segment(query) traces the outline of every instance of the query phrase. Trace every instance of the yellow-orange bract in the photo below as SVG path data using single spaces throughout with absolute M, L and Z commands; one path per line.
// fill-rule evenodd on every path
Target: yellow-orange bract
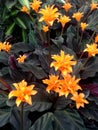
M 66 12 L 70 11 L 68 10 L 73 6 L 68 2 L 66 3 L 62 6 L 65 10 Z
M 10 42 L 5 42 L 7 41 L 3 42 L 0 42 L 0 52 L 2 50 L 8 52 L 9 52 L 12 46 L 10 46 L 12 45 L 8 43 Z
M 56 71 L 57 70 L 60 70 L 63 75 L 65 75 L 71 72 L 72 72 L 72 65 L 75 65 L 76 63 L 77 62 L 72 59 L 75 57 L 68 54 L 65 55 L 64 51 L 61 50 L 60 55 L 52 55 L 52 57 L 55 61 L 52 62 L 50 66 L 50 67 L 54 67 Z
M 8 97 L 9 99 L 13 97 L 16 97 L 16 105 L 18 106 L 21 104 L 19 103 L 25 102 L 29 104 L 30 105 L 32 105 L 31 95 L 34 95 L 38 92 L 35 90 L 33 90 L 34 86 L 33 84 L 28 86 L 26 81 L 24 80 L 20 81 L 22 82 L 16 83 L 13 84 L 16 89 L 17 90 L 13 90 L 9 93 Z
M 59 16 L 61 17 L 57 20 L 62 24 L 62 27 L 64 27 L 66 23 L 67 23 L 71 20 L 68 16 L 64 15 L 65 16 Z
M 97 43 L 98 41 L 98 33 L 95 37 L 95 43 Z
M 81 22 L 80 24 L 82 31 L 84 31 L 88 25 L 89 24 L 85 23 Z
M 50 6 L 49 4 L 47 7 L 46 5 L 44 10 L 43 8 L 41 9 L 40 9 L 39 13 L 43 15 L 42 16 L 39 20 L 40 22 L 44 21 L 48 26 L 52 26 L 54 21 L 58 18 L 59 14 L 58 10 L 55 6 L 54 8 L 54 5 Z
M 42 28 L 43 31 L 45 32 L 49 31 L 49 30 L 48 26 L 43 25 Z
M 81 22 L 80 21 L 83 16 L 83 13 L 81 12 L 78 12 L 74 13 L 72 17 L 76 19 L 77 22 Z
M 98 9 L 98 4 L 94 3 L 92 3 L 91 5 L 90 3 L 91 11 L 92 11 L 96 9 Z
M 19 58 L 18 56 L 17 60 L 19 63 L 23 63 L 26 58 L 26 55 L 19 55 Z
M 74 94 L 74 95 L 70 98 L 76 102 L 76 108 L 79 109 L 80 107 L 84 107 L 84 104 L 88 104 L 89 102 L 85 99 L 85 95 L 82 93 L 78 94 L 77 92 L 75 93 Z
M 59 96 L 65 96 L 66 97 L 70 94 L 74 95 L 74 92 L 75 94 L 78 90 L 82 90 L 82 89 L 78 84 L 78 83 L 80 79 L 75 79 L 75 76 L 72 76 L 68 74 L 68 75 L 62 77 L 64 78 L 60 79 L 59 80 L 59 76 L 53 75 L 49 75 L 49 79 L 42 80 L 44 81 L 42 82 L 48 85 L 46 89 L 46 91 L 50 93 L 51 90 L 59 94 Z
M 34 1 L 30 3 L 30 6 L 32 9 L 33 10 L 37 13 L 40 7 L 40 5 L 43 3 L 39 0 L 32 0 Z
M 86 49 L 85 48 L 83 52 L 88 52 L 88 55 L 89 57 L 94 56 L 97 54 L 98 54 L 98 50 L 97 45 L 96 43 L 91 43 L 93 44 L 88 45 L 90 44 L 85 45 L 87 46 Z
M 26 13 L 29 14 L 29 11 L 27 7 L 25 6 L 24 5 L 21 9 L 21 11 Z
M 0 51 L 3 50 L 4 46 L 4 43 L 3 45 L 1 41 L 0 44 Z
M 46 89 L 46 90 L 48 93 L 52 90 L 56 92 L 58 92 L 59 86 L 59 78 L 58 80 L 59 76 L 51 75 L 49 75 L 49 79 L 42 80 L 44 81 L 42 82 L 48 85 Z
M 59 85 L 60 83 L 60 85 L 58 93 L 59 93 L 59 96 L 61 96 L 65 95 L 67 97 L 69 93 L 73 95 L 74 95 L 75 92 L 79 90 L 83 90 L 82 89 L 78 84 L 78 81 L 79 83 L 80 79 L 75 79 L 75 76 L 72 76 L 68 74 L 68 75 L 62 77 L 65 77 L 61 80 L 60 81 Z

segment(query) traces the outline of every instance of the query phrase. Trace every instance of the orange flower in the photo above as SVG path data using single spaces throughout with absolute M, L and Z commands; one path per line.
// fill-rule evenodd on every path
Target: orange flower
M 75 93 L 74 94 L 74 95 L 70 98 L 76 102 L 76 108 L 79 109 L 80 107 L 84 107 L 84 104 L 88 104 L 89 102 L 85 99 L 85 95 L 82 93 L 78 94 L 77 92 Z
M 64 79 L 60 80 L 60 85 L 58 93 L 59 93 L 59 96 L 61 96 L 65 95 L 67 97 L 70 92 L 73 96 L 75 92 L 79 90 L 83 90 L 82 89 L 78 84 L 78 83 L 80 79 L 75 79 L 75 76 L 72 76 L 68 74 L 69 75 L 64 76 L 63 75 Z
M 49 30 L 48 26 L 43 25 L 42 30 L 45 32 L 49 31 Z
M 3 49 L 4 51 L 9 52 L 12 46 L 10 46 L 12 45 L 8 43 L 10 42 L 4 42 L 3 45 L 4 48 Z
M 73 6 L 68 2 L 66 3 L 62 6 L 65 10 L 66 12 L 70 11 L 68 10 Z
M 4 49 L 4 45 L 1 41 L 0 44 L 0 51 Z
M 88 55 L 89 57 L 94 56 L 97 54 L 98 54 L 98 50 L 97 45 L 96 43 L 92 43 L 91 45 L 87 44 L 86 47 L 87 45 L 86 50 L 85 48 L 83 52 L 88 52 Z
M 33 10 L 37 13 L 39 8 L 41 7 L 39 6 L 43 3 L 39 0 L 32 0 L 34 1 L 30 3 L 30 6 L 32 9 Z
M 17 90 L 13 90 L 9 93 L 8 97 L 9 99 L 13 97 L 17 97 L 16 101 L 16 105 L 19 106 L 21 102 L 25 102 L 29 104 L 30 105 L 32 105 L 32 102 L 31 95 L 35 95 L 37 92 L 38 91 L 34 90 L 33 91 L 34 85 L 31 85 L 27 86 L 27 82 L 24 80 L 20 81 L 22 82 L 16 83 L 13 84 L 16 89 Z
M 72 72 L 72 65 L 75 65 L 76 63 L 76 61 L 72 61 L 74 57 L 69 55 L 70 54 L 66 54 L 65 56 L 64 51 L 61 50 L 60 55 L 53 55 L 52 57 L 55 61 L 52 62 L 50 66 L 53 67 L 54 65 L 55 70 L 60 70 L 63 75 L 65 75 L 71 72 Z
M 2 50 L 8 52 L 9 52 L 12 46 L 10 46 L 12 45 L 8 43 L 10 42 L 5 42 L 7 41 L 3 42 L 0 42 L 0 52 Z
M 21 9 L 21 11 L 26 13 L 29 14 L 29 11 L 27 7 L 25 6 L 24 5 Z
M 42 82 L 48 85 L 46 89 L 46 90 L 49 94 L 51 90 L 57 92 L 58 92 L 59 86 L 59 78 L 58 80 L 59 76 L 51 75 L 49 75 L 49 79 L 42 80 L 44 81 Z
M 92 3 L 91 5 L 90 3 L 91 11 L 92 11 L 96 9 L 98 9 L 98 4 L 94 3 Z
M 98 33 L 95 37 L 95 43 L 97 43 L 98 41 Z
M 52 26 L 54 21 L 58 18 L 59 14 L 58 9 L 53 7 L 55 6 L 53 4 L 50 8 L 50 5 L 46 6 L 45 5 L 45 9 L 42 9 L 38 12 L 43 15 L 39 20 L 40 22 L 45 21 L 45 22 L 48 26 Z
M 26 58 L 26 55 L 19 55 L 19 59 L 18 57 L 17 59 L 19 63 L 23 63 Z
M 88 24 L 81 22 L 80 24 L 82 31 L 84 31 L 88 25 Z
M 76 19 L 77 22 L 81 22 L 80 21 L 83 16 L 83 13 L 79 12 L 75 12 L 77 13 L 74 13 L 72 17 Z
M 60 22 L 61 22 L 63 28 L 67 22 L 68 23 L 71 19 L 67 16 L 65 15 L 63 16 L 59 16 L 61 17 L 57 20 Z

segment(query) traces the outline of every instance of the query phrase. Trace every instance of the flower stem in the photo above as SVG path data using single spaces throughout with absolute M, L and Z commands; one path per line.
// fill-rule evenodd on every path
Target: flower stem
M 80 38 L 80 40 L 78 46 L 80 47 L 83 35 L 83 30 Z
M 62 37 L 64 29 L 64 28 L 62 26 L 61 35 Z
M 48 39 L 47 43 L 48 41 L 49 53 L 49 59 L 48 57 L 49 69 L 50 69 L 51 57 L 51 50 L 50 46 L 51 48 L 50 43 L 50 30 L 48 33 Z
M 83 68 L 84 67 L 85 67 L 89 59 L 89 57 L 88 57 L 82 66 L 79 70 L 79 73 Z
M 79 23 L 78 21 L 77 28 L 77 43 L 79 39 Z
M 91 9 L 86 15 L 86 16 L 83 20 L 83 22 L 85 22 L 90 14 L 91 13 Z
M 23 114 L 24 107 L 24 103 L 22 103 L 21 106 L 21 130 L 24 130 L 24 112 Z
M 90 43 L 94 36 L 96 32 L 96 30 L 95 30 L 89 40 L 88 43 Z

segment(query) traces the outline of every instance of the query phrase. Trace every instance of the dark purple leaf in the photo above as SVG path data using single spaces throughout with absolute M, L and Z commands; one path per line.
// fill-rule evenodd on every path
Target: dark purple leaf
M 87 89 L 91 91 L 89 92 L 95 96 L 98 96 L 98 84 L 85 84 L 87 85 L 82 85 L 80 86 L 84 89 Z

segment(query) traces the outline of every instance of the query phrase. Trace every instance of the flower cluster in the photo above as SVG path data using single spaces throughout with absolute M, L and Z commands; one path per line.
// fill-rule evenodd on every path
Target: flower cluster
M 4 51 L 9 52 L 12 46 L 10 46 L 12 45 L 8 43 L 10 42 L 0 42 L 0 52 L 1 50 Z
M 79 90 L 83 91 L 82 90 L 81 86 L 78 85 L 80 84 L 78 84 L 80 80 L 81 79 L 76 79 L 76 77 L 71 75 L 73 70 L 72 67 L 72 66 L 76 64 L 76 62 L 73 58 L 73 56 L 69 55 L 64 53 L 64 51 L 62 51 L 61 50 L 60 55 L 53 55 L 52 57 L 55 61 L 52 62 L 50 66 L 55 68 L 56 71 L 60 71 L 60 75 L 49 75 L 49 79 L 42 80 L 44 81 L 42 82 L 48 85 L 46 89 L 46 91 L 50 93 L 50 91 L 53 91 L 59 94 L 59 96 L 65 96 L 67 98 L 70 93 L 72 95 L 71 99 L 76 102 L 76 106 L 78 110 L 80 107 L 84 107 L 84 103 L 87 104 L 88 104 L 88 102 L 85 98 L 85 96 L 82 92 L 78 93 L 78 89 Z
M 60 55 L 52 55 L 52 59 L 54 60 L 50 65 L 50 67 L 54 67 L 55 71 L 59 71 L 59 75 L 49 75 L 49 79 L 42 80 L 44 81 L 42 82 L 48 85 L 46 89 L 47 92 L 53 91 L 59 94 L 59 96 L 64 96 L 67 98 L 70 94 L 71 96 L 71 100 L 75 101 L 77 109 L 84 106 L 85 103 L 88 104 L 88 102 L 85 98 L 85 96 L 82 92 L 82 89 L 80 85 L 79 84 L 80 79 L 76 78 L 72 73 L 73 73 L 73 66 L 77 64 L 78 63 L 74 60 L 74 56 L 73 55 L 65 54 L 65 52 L 61 50 Z M 23 6 L 21 9 L 22 12 L 24 12 L 29 15 L 32 20 L 31 11 L 32 10 L 35 12 L 38 22 L 40 22 L 41 27 L 39 31 L 41 30 L 42 31 L 43 30 L 46 34 L 56 21 L 57 24 L 60 23 L 62 27 L 62 33 L 66 24 L 71 22 L 72 19 L 76 21 L 77 27 L 76 29 L 79 31 L 78 29 L 81 29 L 82 33 L 81 37 L 80 38 L 80 45 L 81 43 L 82 37 L 85 30 L 89 26 L 86 22 L 82 20 L 84 17 L 84 13 L 82 12 L 76 11 L 72 14 L 69 17 L 68 14 L 71 8 L 73 8 L 73 5 L 67 0 L 66 1 L 61 7 L 61 8 L 65 13 L 60 12 L 57 6 L 54 5 L 56 4 L 50 5 L 47 4 L 42 6 L 41 7 L 42 3 L 40 0 L 32 0 L 34 1 L 29 3 L 29 9 L 27 6 Z M 28 94 L 27 84 L 23 79 L 22 84 L 24 85 L 21 85 L 21 82 L 17 84 L 19 85 L 13 84 L 16 88 L 18 90 L 13 90 L 9 95 L 9 99 L 10 98 L 13 96 L 19 97 L 16 101 L 17 107 L 22 102 L 26 102 L 30 104 L 31 104 L 30 94 L 31 96 L 33 92 L 33 90 Z M 98 42 L 98 35 L 96 35 L 94 43 L 90 44 L 87 44 L 86 47 L 83 52 L 88 52 L 88 57 L 95 56 L 98 52 L 97 44 Z M 11 48 L 11 46 L 9 43 L 3 42 L 5 43 L 0 43 L 0 50 L 4 50 L 8 52 Z M 27 57 L 25 54 L 23 55 L 19 55 L 19 57 L 17 59 L 18 63 L 23 63 Z M 90 12 L 98 8 L 98 4 L 92 3 L 90 5 Z M 18 91 L 18 93 L 26 93 L 21 97 L 15 93 L 17 93 L 17 92 Z M 79 38 L 77 34 L 77 41 L 79 41 Z M 30 90 L 33 89 L 33 87 L 30 87 Z M 21 90 L 19 86 L 23 86 L 21 88 Z
M 19 57 L 17 59 L 18 63 L 23 63 L 27 57 L 25 54 L 23 55 L 19 55 Z
M 31 95 L 35 95 L 37 92 L 38 91 L 34 90 L 33 91 L 34 85 L 30 85 L 28 86 L 26 81 L 24 80 L 20 81 L 22 82 L 16 83 L 13 84 L 16 89 L 17 90 L 13 90 L 9 93 L 8 97 L 9 99 L 13 97 L 17 97 L 16 101 L 16 105 L 19 106 L 21 102 L 22 103 L 26 102 L 30 105 L 32 105 L 32 100 Z
M 98 35 L 96 35 L 95 38 L 94 42 L 90 44 L 86 44 L 86 47 L 83 52 L 88 52 L 88 57 L 91 57 L 96 55 L 97 53 L 98 55 L 98 44 L 97 46 L 98 39 Z

